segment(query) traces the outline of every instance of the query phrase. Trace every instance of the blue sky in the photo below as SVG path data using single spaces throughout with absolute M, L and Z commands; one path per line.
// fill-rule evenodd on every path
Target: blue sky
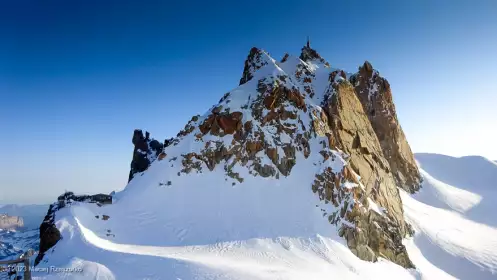
M 132 151 L 131 137 L 134 128 L 147 129 L 158 139 L 174 136 L 194 114 L 203 113 L 226 92 L 236 87 L 242 72 L 244 60 L 252 46 L 262 47 L 278 60 L 286 51 L 298 55 L 307 35 L 311 36 L 312 46 L 334 66 L 353 72 L 367 59 L 390 81 L 401 123 L 415 152 L 436 152 L 455 156 L 481 155 L 497 160 L 497 69 L 497 1 L 293 1 L 3 1 L 0 5 L 0 180 L 0 203 L 39 203 L 53 201 L 64 189 L 87 193 L 106 192 L 125 187 Z

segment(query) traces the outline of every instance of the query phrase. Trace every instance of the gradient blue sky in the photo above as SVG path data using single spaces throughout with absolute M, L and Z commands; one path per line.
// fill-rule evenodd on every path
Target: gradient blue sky
M 51 202 L 66 189 L 85 193 L 106 192 L 123 188 L 126 184 L 132 152 L 131 138 L 134 127 L 148 130 L 158 139 L 174 136 L 194 114 L 203 113 L 227 91 L 237 86 L 246 56 L 253 45 L 264 48 L 278 60 L 286 51 L 298 55 L 307 35 L 311 36 L 312 46 L 334 66 L 353 72 L 367 59 L 390 81 L 400 120 L 414 152 L 436 152 L 454 156 L 481 155 L 497 160 L 497 1 L 340 1 L 52 1 L 19 1 L 1 1 L 0 11 L 0 203 L 38 203 Z

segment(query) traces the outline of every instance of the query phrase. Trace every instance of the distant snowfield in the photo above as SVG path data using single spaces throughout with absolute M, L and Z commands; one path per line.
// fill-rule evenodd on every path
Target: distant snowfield
M 416 233 L 414 240 L 415 245 L 432 264 L 460 279 L 497 279 L 497 214 L 497 164 L 482 157 L 475 156 L 456 158 L 443 155 L 431 154 L 415 154 L 424 179 L 423 187 L 420 192 L 412 196 L 401 190 L 406 220 L 414 226 Z
M 174 184 L 166 189 L 153 188 L 142 182 L 136 183 L 147 189 L 129 188 L 115 204 L 103 207 L 92 205 L 74 205 L 58 212 L 58 222 L 63 238 L 47 256 L 48 262 L 40 264 L 39 268 L 49 266 L 79 268 L 77 273 L 35 273 L 35 279 L 292 279 L 469 279 L 474 280 L 497 279 L 497 228 L 471 219 L 472 215 L 485 213 L 476 211 L 482 203 L 490 205 L 497 202 L 495 194 L 496 181 L 482 181 L 482 177 L 491 178 L 497 175 L 497 166 L 482 158 L 449 158 L 439 155 L 417 155 L 424 179 L 423 190 L 412 196 L 401 190 L 406 220 L 417 230 L 415 236 L 404 241 L 416 270 L 406 270 L 386 260 L 373 263 L 362 261 L 355 257 L 346 246 L 343 239 L 335 235 L 335 229 L 319 216 L 314 195 L 304 187 L 285 193 L 285 184 L 291 183 L 281 179 L 279 185 L 254 186 L 248 182 L 239 187 L 228 187 L 212 173 L 199 176 L 199 186 L 195 187 L 196 197 L 182 197 Z M 466 172 L 455 174 L 461 185 L 454 180 L 449 184 L 442 179 L 463 167 Z M 496 212 L 488 212 L 484 219 L 497 223 Z M 214 188 L 227 188 L 214 194 L 218 196 L 212 198 Z M 252 207 L 247 207 L 247 203 L 258 203 L 257 211 Z M 440 157 L 453 164 L 439 164 Z M 305 185 L 298 182 L 298 178 L 294 178 L 291 185 Z M 103 213 L 111 217 L 106 222 L 101 219 Z M 256 197 L 265 188 L 263 197 Z M 230 213 L 222 212 L 229 208 L 234 210 Z M 212 182 L 208 186 L 200 182 Z M 251 185 L 250 190 L 243 185 Z M 143 204 L 131 204 L 138 201 Z

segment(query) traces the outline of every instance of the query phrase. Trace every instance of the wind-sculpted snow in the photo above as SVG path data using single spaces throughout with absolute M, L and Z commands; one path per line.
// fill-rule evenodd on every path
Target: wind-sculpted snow
M 51 256 L 50 264 L 82 270 L 80 274 L 73 273 L 75 279 L 167 279 L 314 279 L 329 279 L 331 274 L 338 279 L 415 279 L 421 275 L 413 271 L 409 271 L 384 260 L 375 263 L 365 262 L 356 258 L 337 236 L 310 235 L 306 237 L 298 237 L 284 236 L 272 238 L 262 238 L 227 241 L 210 244 L 203 244 L 184 246 L 161 246 L 141 245 L 117 242 L 111 238 L 103 238 L 100 232 L 106 227 L 103 222 L 95 219 L 93 215 L 97 213 L 98 208 L 90 209 L 85 205 L 74 205 L 69 209 L 63 209 L 59 215 L 58 226 L 61 230 L 63 237 L 58 246 L 73 248 L 78 256 L 73 258 L 73 254 L 56 249 Z M 56 274 L 49 275 L 38 273 L 36 279 L 58 279 Z M 118 234 L 125 234 L 124 230 Z M 132 229 L 131 224 L 127 229 Z
M 493 204 L 497 203 L 497 196 L 491 194 L 483 196 L 474 193 L 481 190 L 476 186 L 490 186 L 495 183 L 491 181 L 483 181 L 481 177 L 472 177 L 484 171 L 487 179 L 497 174 L 497 168 L 492 174 L 493 163 L 481 157 L 472 157 L 454 158 L 442 155 L 430 154 L 415 155 L 421 167 L 428 170 L 421 169 L 424 181 L 420 192 L 414 195 L 410 195 L 405 192 L 401 192 L 406 220 L 413 225 L 416 232 L 414 240 L 409 241 L 413 247 L 407 246 L 409 252 L 416 264 L 416 258 L 413 250 L 419 250 L 429 262 L 450 274 L 460 279 L 497 279 L 497 228 L 490 225 L 497 223 L 497 218 L 493 212 L 484 213 L 480 212 L 477 220 L 472 219 L 475 215 L 474 210 L 485 200 Z M 458 168 L 464 168 L 464 175 L 455 172 L 449 181 L 452 185 L 442 181 L 437 176 L 447 179 L 451 173 L 461 169 Z M 489 223 L 480 223 L 478 220 L 492 221 Z M 466 189 L 457 188 L 460 185 L 465 185 Z M 472 190 L 470 186 L 475 186 Z
M 451 209 L 461 213 L 465 213 L 480 203 L 483 198 L 479 195 L 450 185 L 438 180 L 422 169 L 423 168 L 419 168 L 424 180 L 423 185 L 423 189 L 417 194 L 417 198 L 422 201 L 433 206 L 446 209 Z
M 415 157 L 421 167 L 432 176 L 439 180 L 462 189 L 477 193 L 487 190 L 495 190 L 497 185 L 497 164 L 486 158 L 478 156 L 468 156 L 459 158 L 436 154 L 416 154 Z
M 497 228 L 497 218 L 493 213 L 497 213 L 497 164 L 485 158 L 477 156 L 470 156 L 457 158 L 443 155 L 433 154 L 416 154 L 416 159 L 420 167 L 427 176 L 424 177 L 426 181 L 418 199 L 422 199 L 422 201 L 431 205 L 448 209 L 453 209 L 464 214 L 464 216 L 474 221 L 492 226 Z M 434 193 L 434 196 L 428 193 Z

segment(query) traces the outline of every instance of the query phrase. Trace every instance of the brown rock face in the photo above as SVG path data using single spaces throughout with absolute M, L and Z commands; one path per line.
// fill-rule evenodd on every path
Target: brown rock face
M 213 135 L 219 136 L 223 136 L 227 134 L 233 134 L 237 131 L 241 130 L 243 125 L 241 119 L 242 121 L 243 114 L 240 112 L 224 113 L 220 113 L 214 110 L 210 116 L 198 127 L 203 135 L 209 132 Z
M 420 188 L 421 177 L 412 152 L 402 129 L 397 118 L 395 106 L 393 102 L 391 90 L 388 81 L 379 75 L 378 71 L 374 70 L 372 66 L 369 62 L 365 62 L 363 66 L 359 68 L 359 72 L 351 77 L 350 81 L 354 87 L 357 95 L 371 123 L 375 133 L 379 141 L 385 158 L 389 164 L 393 175 L 398 186 L 413 194 Z
M 381 146 L 361 103 L 357 97 L 352 86 L 347 80 L 332 85 L 333 93 L 327 101 L 324 108 L 327 113 L 333 135 L 336 139 L 336 145 L 343 151 L 350 156 L 347 160 L 351 169 L 361 177 L 360 181 L 365 188 L 356 188 L 354 198 L 365 206 L 369 205 L 368 197 L 386 209 L 386 215 L 381 215 L 365 207 L 361 208 L 356 205 L 344 215 L 347 220 L 355 225 L 355 228 L 343 225 L 340 231 L 340 235 L 346 238 L 349 247 L 357 256 L 365 260 L 374 260 L 378 257 L 383 257 L 405 267 L 413 267 L 405 248 L 402 244 L 402 239 L 407 233 L 407 226 L 403 217 L 402 204 L 395 180 L 391 173 L 388 161 L 384 159 Z M 353 181 L 350 170 L 342 173 L 344 177 L 349 177 L 349 181 Z

